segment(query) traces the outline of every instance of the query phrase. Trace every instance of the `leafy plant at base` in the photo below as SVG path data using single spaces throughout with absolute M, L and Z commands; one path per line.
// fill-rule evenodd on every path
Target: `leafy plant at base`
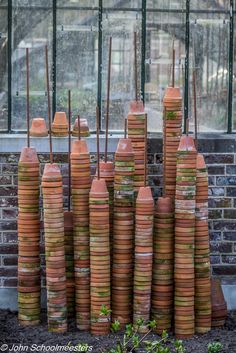
M 126 325 L 125 331 L 123 337 L 118 340 L 115 347 L 107 351 L 101 350 L 104 353 L 133 353 L 136 349 L 140 348 L 141 344 L 145 346 L 141 348 L 143 349 L 148 353 L 186 353 L 185 349 L 181 340 L 170 340 L 167 332 L 163 331 L 161 338 L 153 341 L 149 340 L 146 340 L 148 336 L 156 328 L 157 324 L 155 320 L 148 322 L 148 326 L 149 330 L 142 337 L 138 334 L 139 330 L 144 324 L 144 319 L 139 319 L 134 325 L 130 324 Z M 111 325 L 111 331 L 116 334 L 120 329 L 121 326 L 119 321 L 115 320 Z M 105 307 L 107 306 L 101 306 L 101 315 L 110 315 L 111 311 Z M 209 353 L 215 353 L 214 351 Z
M 217 353 L 221 351 L 223 347 L 223 345 L 219 342 L 211 342 L 213 343 L 209 343 L 207 349 L 208 347 L 208 353 Z

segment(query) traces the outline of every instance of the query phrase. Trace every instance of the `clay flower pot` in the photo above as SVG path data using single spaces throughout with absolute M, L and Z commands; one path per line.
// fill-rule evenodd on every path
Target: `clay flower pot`
M 212 327 L 216 327 L 223 326 L 225 322 L 227 314 L 227 305 L 225 301 L 224 296 L 222 289 L 220 280 L 216 279 L 212 279 L 211 282 L 211 292 L 212 312 Z
M 130 107 L 129 109 L 130 113 L 144 113 L 144 108 L 143 101 L 131 101 L 130 103 Z
M 52 132 L 53 136 L 61 137 L 68 136 L 68 131 L 69 127 L 67 118 L 65 112 L 56 112 L 54 116 L 54 118 L 52 126 Z
M 30 148 L 26 147 L 24 147 L 21 152 L 20 158 L 19 161 L 19 165 L 26 163 L 30 163 L 32 168 L 35 164 L 37 164 L 38 166 L 39 162 L 37 154 L 36 149 L 31 147 Z
M 48 130 L 46 126 L 46 122 L 44 118 L 34 118 L 32 121 L 32 123 L 30 131 L 30 136 L 37 137 L 44 137 L 48 136 Z
M 80 117 L 80 136 L 82 137 L 86 137 L 90 136 L 90 133 L 88 125 L 87 119 L 81 119 Z M 77 117 L 74 123 L 72 134 L 75 137 L 79 136 L 78 135 L 78 119 Z

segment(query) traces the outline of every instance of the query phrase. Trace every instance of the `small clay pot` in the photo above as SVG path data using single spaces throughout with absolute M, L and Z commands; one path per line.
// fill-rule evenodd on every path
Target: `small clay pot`
M 44 137 L 48 136 L 48 130 L 46 126 L 46 122 L 44 118 L 34 118 L 32 121 L 30 132 L 30 136 L 37 137 Z

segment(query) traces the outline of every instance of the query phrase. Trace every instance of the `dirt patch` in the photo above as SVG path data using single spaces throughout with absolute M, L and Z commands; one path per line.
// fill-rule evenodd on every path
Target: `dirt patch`
M 20 347 L 19 345 L 32 347 L 32 345 L 41 346 L 39 345 L 52 346 L 61 345 L 65 346 L 69 344 L 75 346 L 79 344 L 86 349 L 86 345 L 93 347 L 92 352 L 103 352 L 114 347 L 117 340 L 122 334 L 117 335 L 111 334 L 104 337 L 96 337 L 92 336 L 88 333 L 80 332 L 77 330 L 73 321 L 69 322 L 69 329 L 67 333 L 61 334 L 49 333 L 47 330 L 46 314 L 42 313 L 42 325 L 35 327 L 22 327 L 18 325 L 17 314 L 7 310 L 0 310 L 0 351 L 3 344 L 8 345 L 9 348 L 5 349 L 5 352 L 9 352 L 13 345 Z M 207 353 L 207 344 L 214 341 L 220 341 L 223 345 L 222 353 L 236 353 L 236 312 L 230 312 L 225 325 L 222 329 L 214 329 L 207 334 L 203 335 L 195 336 L 191 339 L 184 341 L 184 345 L 186 349 L 186 353 Z M 150 340 L 158 338 L 153 334 L 149 336 Z M 33 350 L 36 352 L 43 352 L 43 350 L 37 347 L 38 350 Z M 27 351 L 29 352 L 33 351 L 32 348 Z M 58 352 L 58 350 L 54 350 L 54 352 Z

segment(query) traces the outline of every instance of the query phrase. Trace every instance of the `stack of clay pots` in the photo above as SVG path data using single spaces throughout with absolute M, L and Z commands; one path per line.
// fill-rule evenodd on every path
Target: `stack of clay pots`
M 97 335 L 104 334 L 108 334 L 110 329 L 110 313 L 107 315 L 101 315 L 101 309 L 103 305 L 110 311 L 111 302 L 110 256 L 109 222 L 109 196 L 106 185 L 105 180 L 95 180 L 94 178 L 91 189 L 89 201 L 90 215 L 90 261 L 91 275 L 90 280 L 91 302 L 91 333 Z
M 90 174 L 90 158 L 86 142 L 82 140 L 77 140 L 72 144 L 71 163 L 71 176 L 73 216 L 74 240 L 74 262 L 75 278 L 76 300 L 76 319 L 77 327 L 81 330 L 89 330 L 90 326 L 90 276 L 89 243 L 89 193 L 91 185 Z
M 218 279 L 212 279 L 211 282 L 211 292 L 212 312 L 212 327 L 219 327 L 224 325 L 225 323 L 226 318 L 227 314 L 227 306 L 222 289 L 220 280 Z
M 81 119 L 80 117 L 80 136 L 82 137 L 86 137 L 90 136 L 90 133 L 88 125 L 87 119 Z M 75 137 L 79 136 L 78 135 L 78 117 L 75 121 L 73 128 L 72 135 Z
M 140 332 L 144 333 L 148 331 L 148 323 L 150 319 L 151 300 L 152 278 L 153 243 L 153 229 L 154 207 L 154 201 L 150 187 L 140 187 L 136 201 L 135 228 L 135 255 L 134 276 L 133 321 L 135 326 L 137 320 L 142 319 L 144 320 L 143 325 L 139 329 Z
M 63 137 L 68 136 L 68 127 L 69 129 L 67 117 L 65 112 L 56 112 L 54 116 L 54 119 L 52 125 L 52 135 L 56 137 Z
M 134 160 L 134 154 L 131 142 L 129 139 L 120 139 L 115 156 L 114 196 L 114 207 L 113 230 L 113 252 L 112 256 L 113 260 L 112 273 L 112 320 L 119 320 L 121 326 L 131 322 L 132 314 L 132 300 L 133 278 L 133 253 L 134 231 L 134 173 L 135 169 Z
M 196 195 L 196 158 L 197 154 L 192 136 L 182 136 L 180 142 L 177 155 L 176 195 L 175 204 L 175 333 L 177 337 L 182 338 L 191 337 L 195 331 L 194 308 L 195 280 L 194 259 L 195 231 L 195 217 Z
M 154 233 L 154 252 L 153 271 L 152 294 L 152 316 L 157 322 L 157 333 L 161 334 L 163 330 L 169 330 L 172 324 L 173 312 L 174 286 L 174 208 L 172 198 L 168 197 L 160 197 L 157 201 L 157 205 L 155 214 Z
M 135 101 L 130 103 L 130 111 L 127 118 L 128 136 L 131 141 L 132 141 L 132 145 L 134 153 L 135 163 L 134 186 L 136 197 L 140 186 L 144 186 L 144 177 L 145 163 L 144 159 L 145 141 L 145 124 L 147 116 L 144 112 L 143 102 L 139 101 L 137 102 Z
M 40 236 L 39 192 L 39 163 L 36 151 L 34 148 L 23 148 L 19 161 L 18 172 L 18 252 L 19 255 L 18 260 L 18 316 L 20 324 L 25 325 L 35 325 L 39 324 L 40 318 L 40 254 L 39 248 Z
M 109 209 L 110 217 L 109 215 L 110 221 L 110 240 L 112 240 L 113 219 L 113 212 L 114 192 L 114 166 L 112 162 L 100 162 L 100 179 L 101 179 L 105 180 L 106 184 L 109 194 Z
M 164 162 L 165 182 L 166 195 L 174 199 L 175 195 L 176 175 L 176 155 L 182 132 L 182 99 L 179 88 L 168 87 L 165 93 L 164 100 L 163 99 L 164 107 L 163 136 L 164 144 L 163 158 Z
M 44 137 L 48 136 L 48 128 L 47 130 L 45 119 L 41 118 L 34 118 L 32 121 L 32 123 L 30 131 L 30 136 L 37 137 Z
M 196 333 L 207 333 L 211 328 L 211 285 L 210 262 L 209 231 L 208 233 L 208 175 L 206 166 L 203 155 L 199 154 L 197 156 L 197 169 L 196 192 L 196 219 L 195 242 L 195 329 Z
M 49 331 L 56 332 L 65 332 L 67 329 L 67 304 L 66 281 L 66 271 L 64 237 L 64 223 L 63 200 L 62 177 L 58 164 L 46 164 L 42 178 L 43 207 L 44 211 L 44 224 L 45 244 L 46 266 L 47 303 L 48 327 Z
M 65 249 L 66 271 L 66 279 L 67 301 L 67 309 L 68 317 L 72 317 L 74 316 L 75 308 L 75 290 L 74 267 L 74 255 L 73 232 L 73 213 L 69 211 L 65 211 L 64 214 L 64 231 Z

